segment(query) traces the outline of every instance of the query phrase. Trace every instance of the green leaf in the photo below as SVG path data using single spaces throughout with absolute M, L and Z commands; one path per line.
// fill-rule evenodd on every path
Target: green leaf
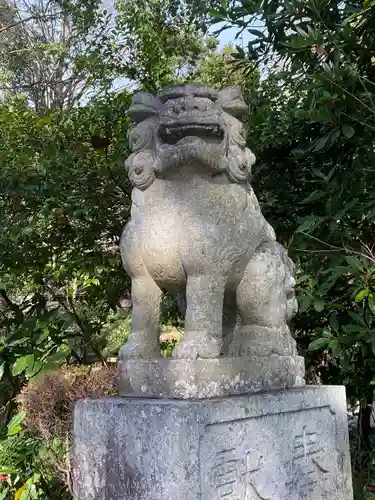
M 25 374 L 27 378 L 31 378 L 38 374 L 41 370 L 43 366 L 43 363 L 39 360 L 35 360 L 33 364 L 29 366 L 28 367 Z
M 334 216 L 335 219 L 340 219 L 351 209 L 359 202 L 358 198 L 354 198 L 349 202 L 344 205 Z
M 36 341 L 37 346 L 38 345 L 40 344 L 49 337 L 50 334 L 49 329 L 48 327 L 44 327 L 42 332 L 38 337 Z
M 350 357 L 346 354 L 342 357 L 341 361 L 341 365 L 344 372 L 350 372 L 352 369 L 352 365 Z
M 26 375 L 27 377 L 28 373 L 32 372 L 35 361 L 35 356 L 32 354 L 27 357 L 27 364 Z
M 20 374 L 26 370 L 28 364 L 29 356 L 30 355 L 26 355 L 26 356 L 19 357 L 14 364 L 12 368 L 12 375 L 15 376 L 19 375 Z
M 298 298 L 299 308 L 299 312 L 302 313 L 306 311 L 310 306 L 312 302 L 312 300 L 309 296 L 305 295 L 301 295 L 296 298 Z
M 17 469 L 6 467 L 1 467 L 0 465 L 0 474 L 14 474 L 18 472 Z
M 329 324 L 332 329 L 335 333 L 339 333 L 339 324 L 337 314 L 338 313 L 332 312 L 329 317 Z
M 33 482 L 32 484 L 28 484 L 27 490 L 26 491 L 22 493 L 20 500 L 33 500 L 37 499 L 37 493 L 36 486 Z
M 322 171 L 315 167 L 312 167 L 311 169 L 314 174 L 318 177 L 326 181 L 330 180 L 328 178 Z
M 333 339 L 335 340 L 331 340 L 329 344 L 329 349 L 330 347 L 333 356 L 338 357 L 341 355 L 341 350 L 338 339 Z
M 337 140 L 341 133 L 339 129 L 336 130 L 331 133 L 330 142 L 332 145 Z M 331 175 L 327 176 L 330 177 L 330 176 Z
M 314 191 L 305 199 L 300 203 L 305 204 L 312 202 L 312 201 L 316 201 L 327 196 L 327 194 L 325 191 L 321 191 L 318 190 Z
M 15 426 L 10 430 L 9 430 L 7 434 L 8 436 L 12 436 L 17 434 L 23 430 L 22 426 Z
M 0 382 L 4 374 L 5 368 L 5 360 L 0 366 Z
M 308 347 L 308 351 L 314 351 L 323 349 L 327 347 L 330 341 L 328 338 L 323 338 L 325 337 L 316 339 L 310 343 Z
M 318 312 L 320 312 L 324 310 L 325 304 L 324 300 L 320 299 L 316 299 L 315 301 L 314 299 L 314 309 Z
M 362 290 L 361 290 L 356 294 L 355 299 L 356 302 L 361 302 L 365 298 L 368 296 L 369 290 L 370 289 L 366 288 Z
M 303 155 L 307 152 L 305 150 L 298 148 L 294 148 L 296 149 L 292 149 L 291 152 L 292 155 Z
M 367 327 L 366 323 L 363 317 L 357 313 L 356 313 L 352 311 L 348 311 L 349 316 L 351 317 L 354 322 L 354 323 Z
M 298 33 L 304 37 L 308 37 L 309 35 L 306 31 L 301 28 L 300 26 L 296 25 L 295 28 Z
M 309 233 L 307 232 L 311 231 L 317 227 L 322 220 L 322 218 L 317 216 L 311 216 L 303 222 L 297 229 L 296 232 L 304 232 Z
M 38 374 L 47 373 L 51 371 L 53 371 L 59 368 L 59 364 L 55 362 L 46 362 L 46 361 L 42 363 L 42 366 Z
M 0 492 L 0 500 L 5 500 L 7 497 L 9 490 L 8 486 L 7 488 L 6 488 Z
M 290 39 L 284 42 L 281 42 L 283 46 L 289 47 L 296 50 L 302 49 L 310 46 L 311 44 L 309 40 L 307 40 L 305 36 L 301 35 L 293 35 L 288 38 Z
M 362 332 L 366 329 L 363 326 L 359 325 L 347 324 L 342 327 L 346 333 L 357 333 Z
M 250 28 L 248 28 L 247 31 L 251 34 L 257 37 L 264 38 L 264 33 L 256 29 Z
M 20 412 L 15 415 L 8 424 L 7 428 L 9 432 L 7 432 L 9 436 L 16 434 L 22 430 L 22 428 L 20 425 L 21 423 L 24 419 L 26 415 L 24 412 Z
M 323 282 L 317 291 L 318 295 L 323 296 L 328 293 L 329 290 L 336 284 L 337 280 L 348 272 L 347 267 L 343 266 L 335 266 L 337 267 L 333 268 L 332 273 L 327 279 L 327 280 Z
M 329 140 L 330 136 L 331 135 L 328 135 L 321 137 L 314 145 L 312 150 L 315 152 L 321 151 L 326 145 Z
M 368 298 L 368 304 L 371 311 L 375 316 L 375 295 L 371 294 Z
M 342 132 L 345 137 L 349 139 L 353 137 L 355 133 L 355 131 L 353 127 L 347 124 L 342 127 Z
M 364 272 L 364 268 L 362 262 L 358 259 L 352 256 L 346 256 L 345 259 L 352 269 L 354 269 L 361 272 L 362 273 Z
M 48 357 L 46 361 L 48 363 L 57 363 L 66 360 L 66 359 L 69 354 L 70 353 L 62 350 L 60 350 L 49 356 Z
M 331 331 L 328 327 L 324 327 L 326 328 L 317 328 L 316 330 L 317 334 L 319 330 L 319 337 L 322 336 L 330 339 L 334 338 L 334 336 Z

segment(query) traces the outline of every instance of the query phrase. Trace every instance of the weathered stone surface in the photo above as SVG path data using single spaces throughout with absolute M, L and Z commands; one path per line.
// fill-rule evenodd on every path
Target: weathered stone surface
M 159 359 L 158 328 L 160 301 L 164 290 L 178 297 L 185 316 L 185 334 L 173 353 L 174 359 L 214 359 L 223 356 L 241 356 L 237 352 L 249 352 L 255 356 L 267 355 L 257 352 L 265 347 L 274 354 L 286 357 L 296 356 L 296 349 L 287 324 L 296 309 L 294 292 L 293 265 L 282 246 L 277 243 L 274 231 L 264 218 L 249 180 L 255 157 L 246 144 L 246 132 L 242 119 L 247 107 L 238 88 L 226 88 L 218 92 L 203 85 L 175 85 L 155 96 L 142 92 L 134 96 L 129 112 L 135 124 L 130 136 L 131 155 L 127 161 L 128 174 L 133 185 L 131 219 L 125 228 L 121 240 L 121 251 L 124 265 L 132 280 L 132 332 L 126 345 L 121 349 L 120 359 Z M 252 337 L 255 330 L 257 338 Z
M 83 400 L 76 406 L 74 434 L 74 496 L 76 500 L 286 500 L 352 500 L 352 494 L 347 425 L 345 391 L 339 387 L 305 388 L 281 392 L 197 401 L 184 401 L 118 398 L 97 400 Z
M 273 355 L 261 357 L 225 357 L 213 359 L 182 360 L 171 360 L 162 358 L 155 360 L 125 360 L 119 362 L 118 388 L 121 396 L 135 396 L 153 398 L 197 399 L 248 393 L 263 392 L 269 390 L 281 389 L 304 386 L 304 358 L 296 356 L 292 357 Z

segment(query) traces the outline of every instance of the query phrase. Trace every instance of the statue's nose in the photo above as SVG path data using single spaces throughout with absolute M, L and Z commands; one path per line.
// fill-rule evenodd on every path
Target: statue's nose
M 193 97 L 187 97 L 185 101 L 185 106 L 187 111 L 192 112 L 196 111 L 201 112 L 203 112 L 207 110 L 207 103 L 198 100 Z

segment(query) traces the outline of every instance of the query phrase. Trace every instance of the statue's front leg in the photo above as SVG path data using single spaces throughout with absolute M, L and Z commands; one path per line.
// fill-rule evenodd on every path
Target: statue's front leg
M 216 358 L 221 354 L 223 341 L 222 336 L 222 318 L 224 293 L 226 282 L 226 277 L 211 275 L 199 275 L 197 276 L 188 276 L 186 291 L 186 304 L 185 329 L 183 340 L 175 348 L 173 352 L 173 357 L 176 358 L 194 359 L 199 358 Z
M 128 342 L 121 348 L 119 358 L 123 359 L 135 358 L 148 359 L 161 357 L 159 345 L 159 329 L 160 303 L 162 295 L 162 291 L 149 276 L 139 276 L 132 279 L 132 330 Z

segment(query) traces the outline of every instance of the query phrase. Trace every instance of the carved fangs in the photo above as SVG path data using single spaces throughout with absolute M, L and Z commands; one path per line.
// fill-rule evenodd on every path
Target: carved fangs
M 177 124 L 175 125 L 163 126 L 160 130 L 160 136 L 165 142 L 175 144 L 184 138 L 189 136 L 202 138 L 208 142 L 221 142 L 224 137 L 224 131 L 220 125 L 204 124 Z

